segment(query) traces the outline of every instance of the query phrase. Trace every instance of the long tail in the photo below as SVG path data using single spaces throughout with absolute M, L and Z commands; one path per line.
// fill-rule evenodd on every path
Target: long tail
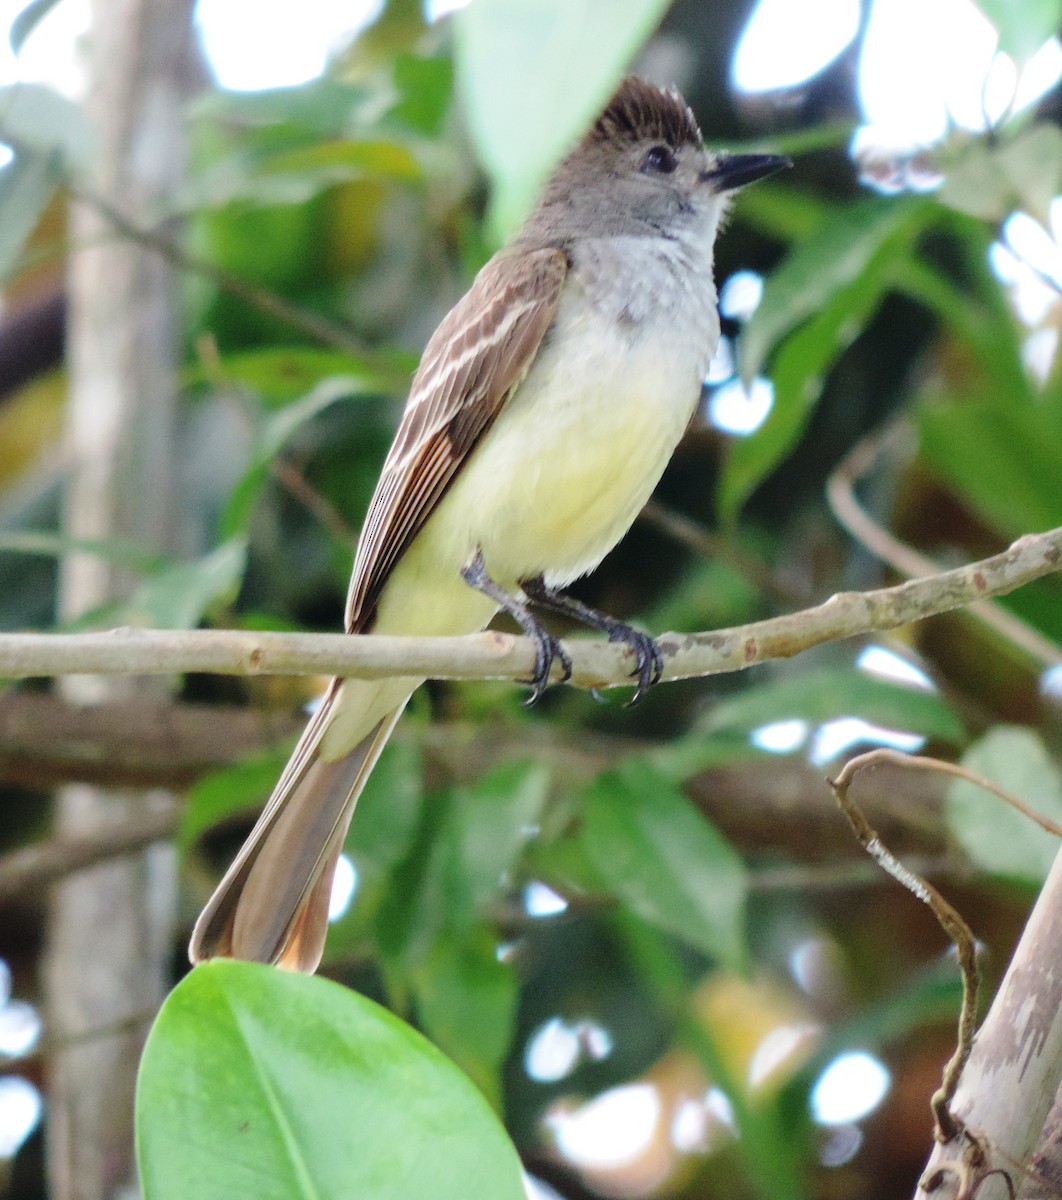
M 188 950 L 193 964 L 217 955 L 270 963 L 292 970 L 315 972 L 323 953 L 333 875 L 357 799 L 403 708 L 404 702 L 377 722 L 346 756 L 327 762 L 318 750 L 339 692 L 340 681 L 334 680 L 303 734 L 258 821 L 196 923 Z

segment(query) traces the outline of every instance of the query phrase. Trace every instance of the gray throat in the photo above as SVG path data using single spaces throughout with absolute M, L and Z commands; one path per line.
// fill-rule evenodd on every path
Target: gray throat
M 664 326 L 698 344 L 714 348 L 719 332 L 710 238 L 689 234 L 672 237 L 618 237 L 577 239 L 569 247 L 572 264 L 571 282 L 578 285 L 592 306 L 625 330 L 634 342 Z

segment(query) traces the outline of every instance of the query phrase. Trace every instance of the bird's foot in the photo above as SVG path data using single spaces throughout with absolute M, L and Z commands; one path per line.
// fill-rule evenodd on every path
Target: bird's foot
M 656 685 L 662 677 L 664 666 L 663 658 L 656 642 L 651 636 L 626 624 L 617 621 L 611 622 L 612 628 L 607 630 L 609 641 L 623 643 L 635 657 L 635 667 L 631 674 L 631 678 L 637 678 L 637 687 L 627 706 L 632 708 L 642 700 L 650 688 Z
M 551 634 L 532 613 L 524 601 L 508 592 L 488 574 L 481 549 L 460 573 L 468 585 L 493 600 L 516 621 L 526 635 L 535 643 L 535 661 L 531 678 L 519 681 L 531 687 L 532 691 L 525 704 L 530 706 L 537 702 L 549 686 L 554 662 L 561 664 L 559 683 L 566 683 L 572 676 L 572 661 L 558 639 Z
M 660 681 L 664 667 L 663 657 L 655 640 L 643 632 L 606 614 L 547 585 L 542 576 L 522 581 L 521 586 L 531 602 L 565 615 L 589 627 L 605 633 L 610 641 L 624 644 L 634 656 L 636 665 L 630 676 L 638 681 L 634 695 L 628 703 L 628 707 L 633 706 L 641 701 L 649 689 Z M 594 690 L 595 698 L 601 698 Z

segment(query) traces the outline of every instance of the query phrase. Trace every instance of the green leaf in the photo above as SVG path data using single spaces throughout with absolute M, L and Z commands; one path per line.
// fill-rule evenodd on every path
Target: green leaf
M 740 346 L 742 376 L 747 382 L 760 373 L 770 353 L 791 331 L 856 286 L 879 257 L 884 246 L 898 240 L 909 241 L 929 210 L 924 199 L 869 199 L 825 214 L 816 231 L 797 241 L 787 259 L 766 279 L 762 299 L 743 331 Z
M 967 781 L 956 779 L 949 784 L 946 800 L 946 821 L 951 833 L 972 861 L 991 873 L 1030 883 L 1042 883 L 1058 852 L 1060 841 L 992 794 Z M 1062 823 L 1062 776 L 1038 737 L 1029 729 L 1002 725 L 991 730 L 964 755 L 960 765 L 987 778 L 1054 821 Z
M 804 671 L 749 687 L 736 697 L 716 703 L 699 729 L 704 732 L 733 731 L 749 732 L 765 724 L 788 719 L 803 719 L 813 724 L 843 716 L 854 715 L 884 727 L 918 733 L 930 738 L 955 744 L 964 741 L 966 731 L 961 721 L 939 695 L 917 688 L 877 678 L 853 667 Z
M 777 347 L 770 374 L 774 389 L 774 402 L 764 423 L 750 436 L 732 439 L 719 485 L 719 512 L 724 522 L 732 522 L 745 499 L 798 440 L 820 396 L 825 379 L 836 358 L 856 338 L 894 281 L 898 265 L 932 210 L 924 199 L 886 200 L 865 200 L 826 219 L 814 234 L 802 240 L 779 269 L 766 282 L 763 296 L 740 341 L 741 375 L 746 382 L 761 372 L 768 356 Z
M 824 381 L 835 360 L 858 336 L 888 288 L 894 267 L 889 249 L 881 248 L 878 256 L 867 264 L 857 278 L 824 301 L 822 307 L 783 342 L 770 371 L 774 390 L 772 408 L 762 425 L 749 436 L 732 438 L 717 490 L 722 522 L 732 524 L 740 508 L 761 481 L 797 443 L 821 395 Z
M 242 537 L 232 537 L 205 556 L 192 562 L 172 564 L 157 572 L 138 586 L 124 605 L 125 620 L 131 624 L 166 629 L 193 629 L 212 607 L 233 602 L 242 581 L 247 559 L 247 543 Z
M 529 209 L 536 188 L 596 115 L 636 53 L 660 21 L 669 4 L 665 0 L 477 0 L 455 15 L 457 80 L 472 136 L 494 186 L 492 223 L 496 234 L 510 233 Z
M 399 735 L 390 740 L 372 771 L 359 800 L 347 847 L 360 873 L 385 875 L 404 858 L 416 833 L 423 794 L 423 773 L 420 753 L 414 740 Z
M 450 789 L 432 792 L 421 806 L 419 826 L 407 854 L 392 873 L 389 887 L 379 906 L 375 924 L 375 934 L 381 957 L 391 976 L 390 985 L 394 987 L 422 964 L 435 941 L 450 923 L 452 912 L 467 905 L 467 890 L 454 870 L 455 859 L 452 812 L 455 797 Z
M 1000 144 L 982 138 L 966 145 L 957 161 L 947 166 L 945 181 L 937 193 L 941 202 L 959 211 L 981 219 L 1001 222 L 1016 208 L 1024 208 L 1045 223 L 1050 223 L 1050 202 L 1062 189 L 1062 130 L 1053 124 L 1042 122 L 1022 130 L 1013 138 Z
M 468 899 L 468 917 L 495 898 L 505 882 L 522 848 L 535 833 L 548 790 L 549 772 L 545 766 L 526 760 L 503 764 L 493 769 L 473 785 L 455 790 L 454 821 L 454 847 L 457 857 L 455 866 Z
M 1033 402 L 1034 391 L 1022 361 L 1018 327 L 1003 291 L 982 265 L 987 263 L 990 238 L 982 223 L 954 214 L 949 222 L 955 235 L 962 239 L 963 266 L 968 283 L 962 290 L 943 272 L 923 261 L 909 257 L 895 264 L 892 274 L 896 287 L 933 311 L 956 338 L 961 339 L 983 373 L 986 390 L 993 389 L 1012 403 Z
M 291 751 L 291 745 L 287 744 L 267 750 L 225 768 L 213 771 L 201 777 L 189 791 L 177 834 L 178 849 L 186 853 L 204 833 L 231 817 L 260 809 L 271 793 Z
M 268 476 L 270 463 L 285 443 L 299 427 L 338 400 L 370 396 L 379 393 L 381 381 L 371 375 L 351 375 L 325 379 L 300 400 L 273 413 L 260 427 L 249 467 L 230 495 L 221 523 L 224 535 L 230 537 L 245 530 L 252 514 L 254 505 Z
M 408 970 L 418 966 L 443 930 L 459 933 L 473 929 L 489 904 L 506 885 L 513 866 L 525 843 L 533 836 L 547 793 L 548 771 L 533 763 L 522 761 L 500 765 L 473 785 L 437 791 L 423 807 L 421 824 L 408 855 L 391 877 L 389 892 L 380 907 L 378 933 L 382 950 L 395 963 Z M 354 842 L 358 841 L 356 820 Z
M 997 531 L 1010 538 L 1062 524 L 1062 490 L 1046 486 L 1046 481 L 1062 479 L 1062 441 L 1058 437 L 1057 418 L 1044 407 L 1017 403 L 1012 395 L 982 398 L 969 397 L 923 405 L 918 416 L 920 452 L 936 474 Z
M 978 5 L 999 32 L 999 49 L 1012 55 L 1020 64 L 1033 55 L 1047 39 L 1058 33 L 1062 20 L 1062 0 L 977 0 Z
M 172 199 L 172 212 L 183 212 L 221 208 L 238 202 L 247 206 L 302 205 L 332 186 L 354 180 L 369 179 L 414 182 L 422 178 L 420 163 L 406 147 L 392 140 L 339 138 L 328 141 L 295 146 L 278 151 L 261 151 L 245 145 L 220 158 L 183 186 Z
M 471 1196 L 502 1200 L 525 1200 L 519 1157 L 481 1094 L 440 1052 L 387 1011 L 329 981 L 246 963 L 216 960 L 195 968 L 166 1000 L 148 1040 L 141 1063 L 136 1106 L 137 1148 L 144 1200 L 351 1200 L 467 1200 Z
M 44 17 L 58 4 L 60 0 L 30 0 L 16 16 L 9 29 L 8 40 L 12 51 L 15 55 L 19 54 L 26 40 Z
M 53 168 L 62 167 L 80 170 L 88 165 L 95 150 L 96 138 L 94 129 L 81 107 L 46 85 L 37 83 L 20 83 L 0 88 L 0 138 L 16 148 L 50 160 Z
M 9 279 L 17 270 L 23 248 L 36 227 L 45 208 L 55 191 L 58 183 L 54 169 L 45 161 L 32 156 L 20 154 L 0 172 L 0 212 L 4 213 L 0 225 L 0 283 Z
M 345 913 L 330 925 L 325 954 L 326 960 L 346 957 L 359 952 L 372 932 L 381 907 L 402 883 L 393 878 L 395 870 L 411 852 L 420 825 L 424 796 L 421 759 L 416 744 L 401 731 L 388 742 L 371 774 L 358 803 L 344 849 L 357 871 L 357 886 L 353 902 Z
M 640 918 L 674 934 L 710 956 L 738 967 L 744 960 L 744 914 L 747 891 L 746 871 L 738 855 L 695 807 L 671 782 L 644 762 L 632 759 L 593 781 L 583 795 L 583 840 L 589 861 L 609 889 Z
M 270 346 L 221 356 L 217 370 L 197 365 L 186 371 L 182 378 L 187 387 L 214 382 L 219 373 L 225 381 L 243 385 L 271 407 L 285 407 L 330 380 L 359 381 L 366 382 L 377 375 L 375 369 L 362 360 L 346 352 L 307 346 Z M 416 358 L 395 355 L 394 379 L 389 382 L 396 391 L 408 386 L 409 377 L 416 366 Z M 382 386 L 385 381 L 381 378 L 378 383 Z
M 299 173 L 307 179 L 316 179 L 319 172 L 323 186 L 353 178 L 391 178 L 414 180 L 421 176 L 419 164 L 407 148 L 392 141 L 338 139 L 285 150 L 260 159 L 257 164 L 258 173 Z M 248 183 L 255 189 L 260 182 L 257 178 Z
M 441 134 L 452 103 L 454 76 L 453 62 L 449 57 L 425 57 L 399 53 L 393 61 L 393 82 L 401 95 L 388 115 L 411 129 L 429 138 L 438 138 Z
M 491 927 L 480 923 L 472 936 L 447 933 L 436 940 L 414 977 L 417 1016 L 427 1035 L 471 1077 L 497 1109 L 501 1105 L 500 1070 L 512 1041 L 518 992 L 517 979 L 511 966 L 498 960 L 496 938 Z

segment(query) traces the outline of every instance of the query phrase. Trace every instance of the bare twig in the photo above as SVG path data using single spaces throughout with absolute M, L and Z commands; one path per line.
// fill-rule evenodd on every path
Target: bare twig
M 271 472 L 281 485 L 305 507 L 319 522 L 324 529 L 341 543 L 352 548 L 356 545 L 358 534 L 346 521 L 338 510 L 308 482 L 305 475 L 288 459 L 281 454 L 271 462 Z
M 906 433 L 904 426 L 894 425 L 883 433 L 863 438 L 848 454 L 830 476 L 827 486 L 827 498 L 836 519 L 851 536 L 877 557 L 908 578 L 929 576 L 939 572 L 939 565 L 897 538 L 873 519 L 861 505 L 855 493 L 856 484 L 871 470 L 885 451 L 895 448 Z M 984 601 L 969 604 L 969 611 L 985 624 L 1037 660 L 1048 665 L 1062 664 L 1062 650 L 1051 640 L 999 605 Z
M 104 633 L 68 634 L 25 633 L 0 635 L 0 677 L 19 678 L 72 674 L 167 674 L 177 672 L 241 675 L 285 674 L 332 674 L 362 678 L 382 678 L 395 675 L 445 679 L 524 678 L 533 668 L 534 648 L 528 640 L 493 631 L 462 638 L 417 638 L 233 631 L 154 631 L 126 628 Z M 1006 592 L 1062 568 L 1062 528 L 1021 538 L 1003 553 L 949 572 L 875 591 L 838 594 L 812 609 L 722 631 L 662 634 L 658 639 L 666 679 L 690 678 L 743 669 L 776 658 L 787 658 L 822 643 L 877 630 L 891 629 Z M 573 682 L 580 687 L 629 686 L 631 662 L 628 650 L 615 644 L 586 639 L 566 643 L 573 662 Z
M 858 771 L 883 762 L 912 768 L 933 770 L 942 765 L 929 758 L 905 755 L 886 749 L 878 749 L 852 758 L 834 780 L 829 781 L 838 802 L 861 844 L 882 868 L 930 908 L 945 933 L 955 944 L 963 981 L 963 996 L 955 1051 L 945 1067 L 941 1083 L 930 1102 L 935 1122 L 935 1138 L 943 1144 L 958 1136 L 961 1127 L 952 1114 L 951 1107 L 962 1071 L 970 1055 L 975 1031 L 979 974 L 974 937 L 963 917 L 933 886 L 900 863 L 883 844 L 848 793 Z

